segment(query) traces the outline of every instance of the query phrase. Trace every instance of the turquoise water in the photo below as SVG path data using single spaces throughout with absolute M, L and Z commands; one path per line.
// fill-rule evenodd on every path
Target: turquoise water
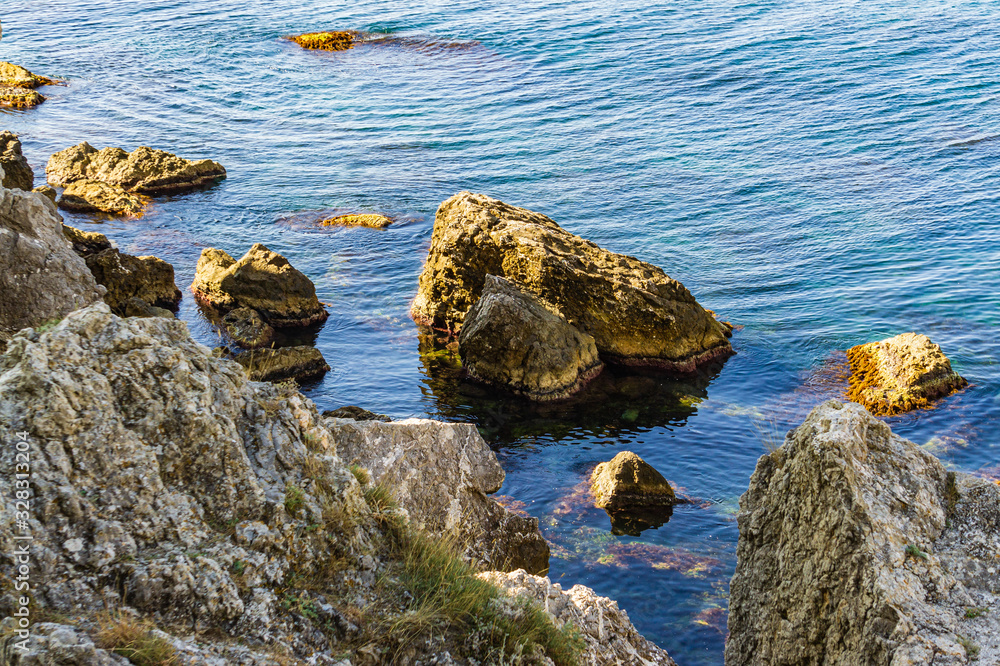
M 91 224 L 88 217 L 67 214 L 67 223 L 104 232 L 132 254 L 155 254 L 173 263 L 185 297 L 179 314 L 206 345 L 218 340 L 187 291 L 201 247 L 217 246 L 239 256 L 254 242 L 264 242 L 312 277 L 332 316 L 314 339 L 334 370 L 304 390 L 322 409 L 355 403 L 393 415 L 476 421 L 509 472 L 503 491 L 540 519 L 553 546 L 552 577 L 567 586 L 580 582 L 618 600 L 638 627 L 685 666 L 722 663 L 727 587 L 738 537 L 733 515 L 766 438 L 780 438 L 821 399 L 838 394 L 837 350 L 911 329 L 938 341 L 972 386 L 931 410 L 889 420 L 895 431 L 931 448 L 959 470 L 1000 466 L 1000 114 L 1000 10 L 995 3 L 789 2 L 561 3 L 429 2 L 404 8 L 388 2 L 208 2 L 4 0 L 1 57 L 71 84 L 42 90 L 51 99 L 33 111 L 0 113 L 0 128 L 20 133 L 39 185 L 50 153 L 85 140 L 98 147 L 151 145 L 186 156 L 216 158 L 228 168 L 229 180 L 200 193 L 157 199 L 144 219 Z M 610 373 L 574 402 L 537 408 L 464 383 L 447 348 L 420 333 L 407 315 L 439 202 L 465 188 L 546 213 L 574 233 L 661 266 L 722 317 L 742 326 L 732 339 L 738 355 L 688 381 Z M 697 501 L 677 508 L 668 524 L 635 537 L 612 535 L 607 516 L 573 494 L 593 466 L 623 449 L 636 451 Z M 305 52 L 280 36 L 325 28 L 367 30 L 384 38 L 344 53 Z M 316 228 L 311 222 L 331 210 L 383 212 L 400 220 L 388 230 Z

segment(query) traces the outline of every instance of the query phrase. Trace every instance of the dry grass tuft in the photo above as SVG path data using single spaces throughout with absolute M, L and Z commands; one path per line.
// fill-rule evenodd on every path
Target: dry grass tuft
M 101 614 L 98 620 L 99 629 L 96 636 L 98 646 L 126 658 L 137 666 L 172 666 L 177 663 L 176 650 L 169 641 L 152 633 L 156 626 L 151 621 L 134 619 L 120 612 Z

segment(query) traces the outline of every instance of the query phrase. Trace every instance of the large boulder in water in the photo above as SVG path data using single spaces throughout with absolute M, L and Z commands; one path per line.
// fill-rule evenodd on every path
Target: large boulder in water
M 189 161 L 167 152 L 143 146 L 129 153 L 120 148 L 110 147 L 98 150 L 85 142 L 56 153 L 51 157 L 46 167 L 47 180 L 51 185 L 64 186 L 79 180 L 95 180 L 122 187 L 127 190 L 147 194 L 155 194 L 187 190 L 211 184 L 227 176 L 223 165 L 210 160 Z
M 420 278 L 418 292 L 410 311 L 416 322 L 457 334 L 467 314 L 479 298 L 488 274 L 506 277 L 555 306 L 572 325 L 593 337 L 602 359 L 631 365 L 652 366 L 678 372 L 692 372 L 701 364 L 732 355 L 727 328 L 700 305 L 683 285 L 665 274 L 661 269 L 626 255 L 613 253 L 566 231 L 548 217 L 478 194 L 462 192 L 442 203 L 437 212 L 428 258 Z
M 0 338 L 7 338 L 16 331 L 60 319 L 70 312 L 101 299 L 105 290 L 97 284 L 83 259 L 74 252 L 72 244 L 63 234 L 62 223 L 54 204 L 43 195 L 0 186 L 0 295 Z M 0 181 L 4 171 L 0 166 Z
M 145 256 L 137 257 L 121 253 L 118 249 L 112 248 L 85 256 L 85 261 L 98 283 L 108 289 L 104 299 L 116 314 L 123 315 L 127 304 L 132 298 L 138 298 L 153 306 L 164 308 L 175 309 L 181 298 L 181 293 L 174 281 L 174 270 L 171 264 L 153 256 Z
M 954 665 L 968 663 L 978 649 L 985 663 L 1000 663 L 1000 646 L 1000 487 L 988 481 L 948 471 L 934 456 L 897 435 L 858 404 L 829 401 L 817 407 L 777 450 L 760 458 L 747 491 L 740 500 L 738 559 L 730 590 L 726 663 L 732 666 L 772 666 L 777 664 Z M 968 608 L 980 608 L 984 617 L 965 616 Z
M 100 181 L 85 179 L 70 183 L 64 190 L 58 203 L 59 207 L 72 212 L 85 212 L 89 213 L 98 212 L 114 215 L 138 215 L 142 213 L 144 206 L 143 200 L 117 185 L 110 185 Z
M 227 311 L 235 308 L 244 307 L 256 310 L 271 325 L 277 327 L 304 326 L 325 321 L 328 314 L 319 302 L 312 282 L 280 255 L 257 243 L 238 262 L 222 250 L 207 248 L 203 250 L 196 268 L 196 273 L 192 288 L 198 301 L 205 305 Z
M 593 337 L 578 330 L 535 295 L 523 291 L 506 279 L 488 274 L 480 298 L 467 315 L 458 340 L 463 367 L 471 376 L 487 383 L 498 385 L 535 400 L 548 400 L 566 397 L 577 391 L 603 369 Z
M 22 153 L 22 147 L 17 135 L 9 131 L 0 132 L 0 164 L 5 174 L 2 179 L 2 186 L 8 188 L 15 188 L 27 191 L 32 190 L 34 176 L 33 171 Z
M 537 519 L 514 513 L 487 496 L 499 490 L 506 476 L 499 462 L 474 425 L 444 423 L 430 420 L 410 419 L 392 422 L 329 418 L 324 421 L 338 442 L 338 454 L 347 461 L 359 464 L 368 470 L 374 483 L 386 486 L 416 525 L 436 535 L 455 535 L 465 543 L 467 556 L 486 568 L 510 571 L 522 568 L 533 573 L 543 573 L 548 570 L 549 547 L 539 532 Z
M 926 336 L 910 332 L 877 342 L 852 347 L 847 353 L 851 368 L 848 398 L 865 406 L 875 415 L 893 415 L 928 406 L 932 400 L 948 395 L 969 383 L 953 371 L 949 360 L 938 346 Z

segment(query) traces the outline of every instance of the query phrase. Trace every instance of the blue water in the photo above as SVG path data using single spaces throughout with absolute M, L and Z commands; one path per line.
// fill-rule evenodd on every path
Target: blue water
M 426 2 L 422 3 L 214 0 L 210 2 L 3 0 L 0 57 L 70 84 L 41 91 L 51 99 L 33 111 L 0 113 L 0 128 L 20 133 L 39 185 L 50 153 L 85 140 L 98 147 L 151 145 L 186 156 L 218 159 L 230 178 L 208 191 L 157 199 L 145 218 L 92 225 L 86 216 L 67 215 L 67 223 L 104 232 L 131 254 L 155 254 L 173 263 L 185 292 L 202 246 L 217 246 L 239 256 L 254 242 L 264 242 L 310 276 L 332 315 L 315 340 L 334 370 L 304 390 L 323 408 L 355 403 L 393 415 L 471 420 L 481 425 L 509 474 L 503 491 L 540 519 L 553 548 L 551 576 L 567 586 L 580 582 L 618 600 L 639 628 L 685 666 L 722 663 L 727 588 L 738 534 L 733 515 L 766 439 L 779 438 L 823 398 L 838 394 L 837 350 L 913 329 L 938 342 L 972 386 L 931 410 L 889 420 L 896 431 L 933 450 L 959 470 L 1000 466 L 1000 77 L 1000 7 L 990 2 L 671 2 Z M 439 202 L 465 188 L 546 213 L 575 233 L 663 267 L 723 318 L 742 326 L 732 341 L 739 355 L 693 380 L 608 375 L 575 403 L 536 408 L 462 382 L 449 348 L 420 333 L 407 315 Z M 635 537 L 612 535 L 607 516 L 573 494 L 592 466 L 623 449 L 636 450 L 697 502 L 677 508 L 668 524 Z M 305 52 L 280 37 L 318 29 L 359 29 L 393 38 L 340 53 Z M 316 228 L 311 222 L 330 210 L 382 212 L 399 219 L 389 230 Z M 199 340 L 212 345 L 218 338 L 187 292 L 179 312 Z

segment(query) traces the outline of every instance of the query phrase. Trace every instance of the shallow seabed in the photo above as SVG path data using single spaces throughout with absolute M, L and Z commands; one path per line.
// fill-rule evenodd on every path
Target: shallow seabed
M 552 577 L 567 586 L 580 582 L 618 600 L 638 627 L 685 666 L 722 663 L 728 578 L 734 569 L 737 501 L 768 438 L 779 439 L 820 400 L 841 391 L 837 350 L 913 329 L 938 341 L 972 386 L 932 410 L 888 420 L 896 431 L 931 448 L 959 470 L 1000 466 L 1000 84 L 1000 7 L 990 2 L 675 2 L 440 2 L 86 1 L 4 0 L 1 57 L 71 84 L 42 90 L 51 99 L 36 110 L 0 114 L 0 127 L 20 133 L 39 185 L 49 154 L 84 140 L 98 147 L 147 145 L 223 162 L 230 178 L 206 192 L 158 199 L 144 218 L 91 225 L 89 217 L 67 215 L 69 224 L 102 231 L 132 254 L 154 254 L 173 263 L 185 297 L 179 313 L 202 343 L 218 341 L 187 291 L 201 247 L 217 246 L 239 256 L 254 242 L 264 242 L 310 276 L 332 314 L 315 341 L 335 369 L 305 391 L 322 409 L 353 403 L 393 415 L 476 421 L 495 447 L 509 475 L 503 491 L 540 519 L 553 546 Z M 692 380 L 609 374 L 577 402 L 536 408 L 462 383 L 449 350 L 420 335 L 407 315 L 439 202 L 465 188 L 548 214 L 574 233 L 664 267 L 705 305 L 740 326 L 733 340 L 738 356 Z M 668 524 L 635 537 L 613 535 L 606 514 L 588 507 L 579 490 L 591 467 L 622 449 L 635 450 L 697 502 L 677 508 Z M 319 29 L 357 29 L 395 37 L 340 53 L 305 52 L 280 37 Z M 381 212 L 399 220 L 388 230 L 316 228 L 311 222 L 331 210 Z

